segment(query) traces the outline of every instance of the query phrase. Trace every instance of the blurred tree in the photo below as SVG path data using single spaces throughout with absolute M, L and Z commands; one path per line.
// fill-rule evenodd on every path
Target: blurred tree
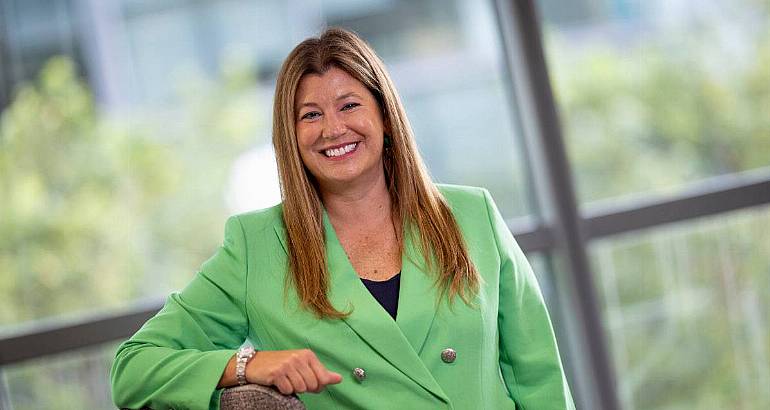
M 619 49 L 610 44 L 599 44 L 576 50 L 559 37 L 551 36 L 549 46 L 553 78 L 568 148 L 575 172 L 580 199 L 584 202 L 651 191 L 671 191 L 700 178 L 743 171 L 770 165 L 770 33 L 770 26 L 765 31 L 742 39 L 748 58 L 743 62 L 716 68 L 703 64 L 714 56 L 728 53 L 715 47 L 713 41 L 700 37 L 687 42 L 686 53 L 676 54 L 662 41 L 647 37 L 644 44 L 631 49 Z
M 232 159 L 250 143 L 261 123 L 254 107 L 252 79 L 247 68 L 227 66 L 219 82 L 187 81 L 179 106 L 174 111 L 155 111 L 120 120 L 99 112 L 87 87 L 76 76 L 71 62 L 64 58 L 53 58 L 42 71 L 38 82 L 21 87 L 12 103 L 2 115 L 0 131 L 0 293 L 5 296 L 0 304 L 0 326 L 63 313 L 119 305 L 144 295 L 158 295 L 183 285 L 203 259 L 210 255 L 219 241 L 226 212 L 222 192 Z
M 134 274 L 144 267 L 138 242 L 130 240 L 137 216 L 134 210 L 168 192 L 172 171 L 163 165 L 169 162 L 157 144 L 100 120 L 94 108 L 92 97 L 84 85 L 74 78 L 73 65 L 67 59 L 55 58 L 43 70 L 38 84 L 21 87 L 14 101 L 2 115 L 0 134 L 0 190 L 2 194 L 0 226 L 0 267 L 3 302 L 0 306 L 0 323 L 10 324 L 83 307 L 108 304 L 119 295 L 134 292 Z M 130 172 L 137 161 L 144 162 L 137 172 Z
M 582 204 L 623 196 L 675 191 L 699 179 L 770 166 L 770 0 L 747 0 L 717 5 L 729 9 L 730 17 L 711 12 L 692 26 L 677 23 L 674 33 L 640 24 L 622 31 L 623 37 L 569 38 L 551 30 L 546 47 L 565 136 Z M 767 211 L 745 211 L 736 216 L 711 218 L 714 226 L 706 230 L 697 222 L 605 239 L 592 246 L 605 298 L 604 305 L 623 398 L 630 409 L 762 409 L 770 407 L 770 374 L 770 325 L 769 247 L 770 215 Z

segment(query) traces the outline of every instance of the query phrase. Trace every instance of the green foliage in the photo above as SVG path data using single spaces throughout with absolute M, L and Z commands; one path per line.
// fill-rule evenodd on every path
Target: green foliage
M 140 198 L 130 192 L 153 192 L 160 195 L 168 190 L 164 178 L 151 179 L 132 174 L 122 156 L 123 151 L 137 156 L 151 158 L 154 144 L 143 138 L 133 138 L 99 120 L 91 96 L 85 86 L 75 78 L 72 63 L 60 58 L 51 61 L 44 70 L 38 84 L 22 87 L 12 105 L 3 113 L 0 135 L 0 182 L 3 197 L 0 224 L 0 269 L 5 300 L 0 306 L 0 323 L 12 323 L 83 307 L 84 299 L 97 306 L 107 304 L 123 292 L 132 293 L 131 272 L 141 268 L 141 254 L 133 242 L 124 240 L 132 236 L 133 207 L 144 201 L 151 201 L 154 197 Z M 154 167 L 159 168 L 164 159 L 156 157 Z
M 653 36 L 645 36 L 645 43 L 622 50 L 610 44 L 591 45 L 577 50 L 566 46 L 566 39 L 551 36 L 548 48 L 555 88 L 568 147 L 575 170 L 581 201 L 588 201 L 641 192 L 679 189 L 683 184 L 705 177 L 743 171 L 770 165 L 770 31 L 766 23 L 764 31 L 741 39 L 745 57 L 736 62 L 722 61 L 709 65 L 714 56 L 730 55 L 730 50 L 719 50 L 719 43 L 707 33 L 673 45 Z
M 677 190 L 699 179 L 770 166 L 770 23 L 770 2 L 745 0 L 727 8 L 732 16 L 711 16 L 694 26 L 677 25 L 675 32 L 662 30 L 656 33 L 643 25 L 634 28 L 640 31 L 620 40 L 606 37 L 583 42 L 553 34 L 548 40 L 549 61 L 564 132 L 582 203 L 634 194 Z M 639 233 L 599 241 L 594 247 L 611 344 L 620 383 L 621 397 L 630 409 L 757 409 L 770 407 L 770 394 L 767 390 L 770 349 L 768 262 L 770 214 L 765 210 L 757 212 L 745 211 L 728 219 L 721 215 L 708 222 L 689 222 L 680 226 L 656 228 L 652 234 Z
M 119 117 L 99 112 L 87 87 L 77 78 L 71 61 L 56 57 L 47 64 L 36 83 L 23 86 L 1 117 L 0 143 L 0 291 L 5 297 L 0 306 L 0 326 L 63 313 L 121 305 L 142 296 L 163 294 L 184 284 L 202 260 L 212 253 L 220 237 L 226 211 L 221 197 L 231 161 L 250 141 L 261 122 L 255 113 L 247 70 L 235 67 L 217 83 L 193 82 L 183 89 L 196 91 L 181 100 L 179 109 Z
M 767 324 L 770 301 L 762 295 L 770 294 L 770 284 L 767 280 L 770 264 L 767 255 L 770 250 L 770 208 L 655 230 L 651 232 L 601 240 L 594 248 L 605 300 L 609 332 L 624 398 L 640 409 L 707 409 L 728 408 L 757 409 L 770 407 L 770 393 L 766 389 L 768 358 L 770 354 L 770 329 Z

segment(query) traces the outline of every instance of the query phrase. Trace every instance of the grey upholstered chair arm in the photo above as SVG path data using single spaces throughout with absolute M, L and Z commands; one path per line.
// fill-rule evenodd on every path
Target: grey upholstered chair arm
M 306 409 L 302 402 L 294 395 L 284 395 L 274 388 L 255 384 L 246 384 L 248 385 L 227 388 L 223 390 L 220 399 L 220 406 L 221 410 L 304 410 Z M 152 410 L 146 407 L 141 410 Z
M 226 388 L 222 393 L 220 400 L 220 404 L 221 410 L 304 410 L 305 406 L 295 395 L 285 395 L 281 393 L 274 388 L 255 384 L 248 384 L 248 385 Z

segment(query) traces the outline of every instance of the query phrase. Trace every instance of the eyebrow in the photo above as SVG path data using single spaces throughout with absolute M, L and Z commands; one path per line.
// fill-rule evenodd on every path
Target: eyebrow
M 342 100 L 349 97 L 353 97 L 362 98 L 359 94 L 353 91 L 346 93 L 339 96 L 335 98 L 335 102 L 336 101 Z M 307 102 L 303 103 L 298 106 L 298 110 L 302 108 L 310 106 L 317 107 L 318 105 L 317 103 L 311 102 Z
M 360 98 L 362 97 L 357 93 L 352 91 L 345 94 L 339 96 L 334 100 L 338 101 L 352 96 Z

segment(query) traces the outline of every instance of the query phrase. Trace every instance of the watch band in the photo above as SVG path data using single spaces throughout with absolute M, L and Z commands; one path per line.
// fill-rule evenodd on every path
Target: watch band
M 236 379 L 239 385 L 244 385 L 248 383 L 246 376 L 246 366 L 250 359 L 256 354 L 256 350 L 251 346 L 245 346 L 238 350 L 236 357 Z

